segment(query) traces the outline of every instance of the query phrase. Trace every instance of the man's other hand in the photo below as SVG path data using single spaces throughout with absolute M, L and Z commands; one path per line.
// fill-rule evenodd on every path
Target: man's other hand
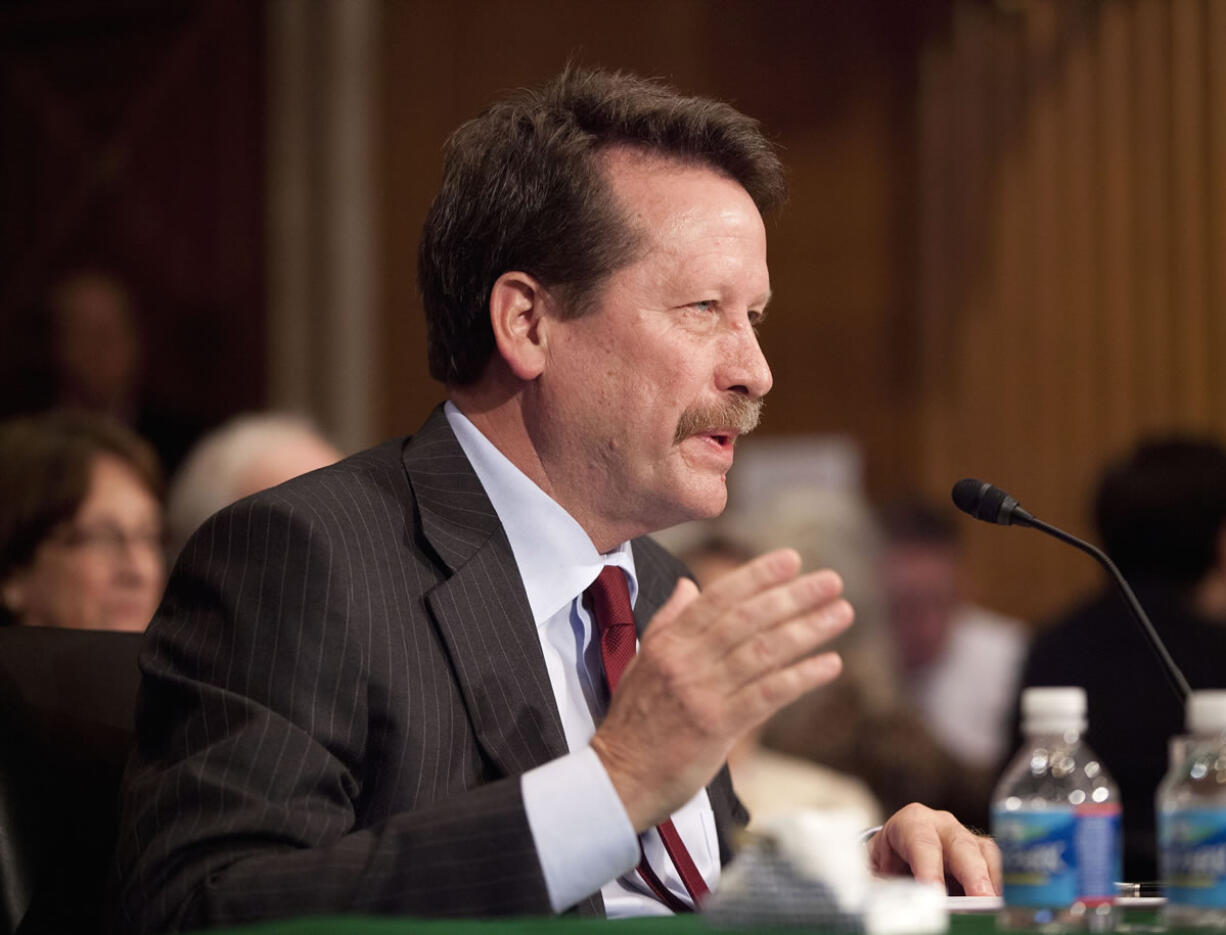
M 604 765 L 637 833 L 661 822 L 711 781 L 739 737 L 800 696 L 834 679 L 841 670 L 841 659 L 833 652 L 814 654 L 821 645 L 850 626 L 854 612 L 841 595 L 843 582 L 832 570 L 800 574 L 800 558 L 794 550 L 784 549 L 765 554 L 715 581 L 701 595 L 692 581 L 683 578 L 643 634 L 638 654 L 625 670 L 603 722 L 592 739 L 592 747 Z
M 953 893 L 960 891 L 969 896 L 993 896 L 1001 894 L 1002 874 L 1000 850 L 991 838 L 973 833 L 948 812 L 933 810 L 917 803 L 913 803 L 897 811 L 869 841 L 870 864 L 874 873 L 882 875 L 912 874 L 917 880 L 946 884 Z

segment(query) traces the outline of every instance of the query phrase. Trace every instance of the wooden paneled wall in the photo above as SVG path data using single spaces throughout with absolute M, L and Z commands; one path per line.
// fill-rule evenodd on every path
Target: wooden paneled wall
M 996 481 L 1049 521 L 1089 535 L 1086 504 L 1099 468 L 1142 436 L 1180 431 L 1226 433 L 1226 140 L 1226 4 L 1209 0 L 1113 0 L 1096 4 L 1027 0 L 996 4 L 958 0 L 945 32 L 926 39 L 919 86 L 919 175 L 918 387 L 905 418 L 917 425 L 917 464 L 926 488 L 941 493 L 954 478 L 971 474 Z M 1028 531 L 970 527 L 974 576 L 997 602 L 1029 616 L 1043 616 L 1097 577 L 1091 562 Z
M 777 379 L 761 430 L 765 435 L 835 431 L 853 437 L 864 450 L 869 492 L 881 497 L 917 487 L 944 501 L 954 480 L 976 474 L 1000 483 L 1049 520 L 1087 534 L 1085 502 L 1101 465 L 1146 433 L 1226 427 L 1226 160 L 1226 3 L 1209 0 L 956 0 L 843 2 L 640 0 L 585 5 L 547 0 L 388 3 L 383 9 L 380 113 L 382 428 L 385 434 L 410 429 L 442 394 L 424 373 L 424 333 L 413 275 L 418 231 L 439 177 L 441 145 L 449 131 L 505 89 L 546 80 L 569 59 L 661 76 L 690 91 L 728 98 L 759 119 L 782 146 L 793 189 L 792 201 L 769 229 L 774 303 L 763 339 Z M 976 589 L 993 605 L 1039 620 L 1097 580 L 1089 560 L 1024 530 L 993 529 L 965 520 Z

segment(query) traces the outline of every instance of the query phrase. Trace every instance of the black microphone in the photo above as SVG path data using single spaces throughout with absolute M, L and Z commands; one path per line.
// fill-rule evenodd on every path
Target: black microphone
M 1109 573 L 1162 664 L 1170 685 L 1182 702 L 1186 704 L 1191 689 L 1186 679 L 1172 658 L 1131 588 L 1112 560 L 1097 547 L 1038 519 L 1021 507 L 1017 500 L 992 484 L 968 478 L 957 482 L 952 489 L 952 500 L 959 509 L 980 520 L 1003 525 L 1016 525 L 1035 528 L 1079 549 L 1097 560 Z

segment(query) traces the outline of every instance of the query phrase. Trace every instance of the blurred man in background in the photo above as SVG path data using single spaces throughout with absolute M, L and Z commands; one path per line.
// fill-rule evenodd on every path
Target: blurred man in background
M 1009 736 L 1009 717 L 1027 641 L 1022 623 L 968 601 L 962 559 L 954 517 L 915 497 L 895 502 L 880 512 L 883 533 L 882 580 L 887 595 L 889 628 L 897 648 L 903 692 L 937 740 L 960 762 L 979 769 L 994 769 L 1005 754 Z
M 1103 547 L 1129 581 L 1175 661 L 1193 689 L 1226 688 L 1226 466 L 1226 449 L 1216 440 L 1200 438 L 1168 438 L 1143 441 L 1126 456 L 1104 469 L 1094 501 L 1094 520 Z M 1021 686 L 1081 685 L 1088 693 L 1088 742 L 1120 785 L 1123 807 L 1125 880 L 1157 880 L 1154 816 L 1155 790 L 1167 767 L 1169 738 L 1185 732 L 1184 705 L 1168 684 L 1161 664 L 1112 583 L 1104 581 L 1103 591 L 1069 611 L 1035 639 L 1021 678 Z
M 803 697 L 773 717 L 763 732 L 764 746 L 825 766 L 863 781 L 887 814 L 915 800 L 949 811 L 975 826 L 986 827 L 991 771 L 960 761 L 937 739 L 909 700 L 893 645 L 882 561 L 884 544 L 876 517 L 863 496 L 854 490 L 810 484 L 780 488 L 728 524 L 757 550 L 770 543 L 790 545 L 801 554 L 807 567 L 831 567 L 843 577 L 844 594 L 856 609 L 856 625 L 831 642 L 845 662 L 840 680 L 822 690 Z
M 237 416 L 205 435 L 190 451 L 172 481 L 167 499 L 167 550 L 171 563 L 193 532 L 211 515 L 239 499 L 340 460 L 342 453 L 305 418 L 287 413 L 267 412 Z
M 47 300 L 49 353 L 52 383 L 49 404 L 58 409 L 75 409 L 105 416 L 127 426 L 154 445 L 166 474 L 172 474 L 198 432 L 197 425 L 143 394 L 143 344 L 132 293 L 117 276 L 104 270 L 84 268 L 64 274 L 50 289 Z

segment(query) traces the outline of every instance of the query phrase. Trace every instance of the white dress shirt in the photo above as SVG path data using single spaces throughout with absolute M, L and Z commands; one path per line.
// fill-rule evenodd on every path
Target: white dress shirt
M 581 597 L 605 565 L 617 565 L 627 574 L 632 607 L 638 596 L 633 556 L 629 542 L 601 555 L 575 519 L 500 453 L 451 402 L 444 407 L 447 419 L 505 529 L 528 598 L 570 753 L 523 775 L 522 790 L 527 816 L 554 911 L 562 911 L 600 888 L 608 917 L 670 913 L 638 877 L 639 842 L 622 804 L 590 741 L 609 704 L 597 639 L 593 640 L 594 625 Z M 708 888 L 714 890 L 719 882 L 720 860 L 713 815 L 705 788 L 671 817 Z M 656 832 L 653 828 L 640 837 L 650 865 L 671 892 L 688 905 L 691 901 Z
M 979 767 L 996 767 L 1008 751 L 1011 713 L 1026 652 L 1025 626 L 1019 621 L 970 603 L 956 610 L 943 653 L 921 672 L 912 676 L 909 687 L 920 712 L 938 740 L 959 759 Z

